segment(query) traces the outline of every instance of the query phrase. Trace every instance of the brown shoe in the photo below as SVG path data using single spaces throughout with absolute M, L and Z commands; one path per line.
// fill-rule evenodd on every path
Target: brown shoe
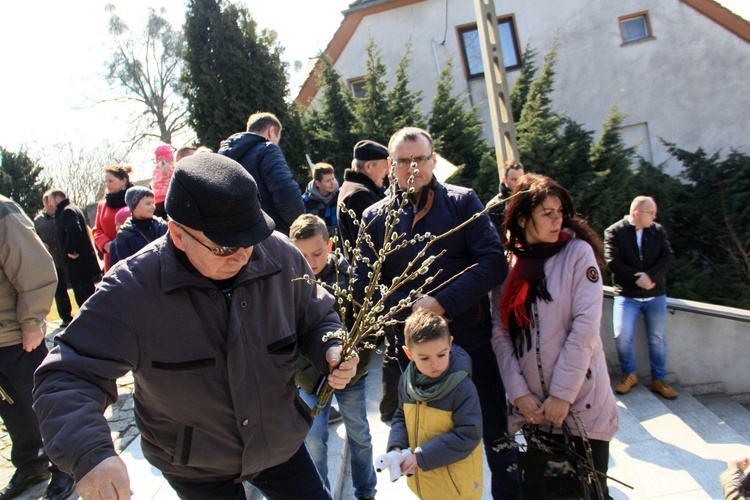
M 679 395 L 666 381 L 662 380 L 653 380 L 651 386 L 651 390 L 656 393 L 657 393 L 666 399 L 674 399 Z
M 621 378 L 619 383 L 616 385 L 615 390 L 617 394 L 625 394 L 629 392 L 632 388 L 634 386 L 638 383 L 638 379 L 636 374 L 624 374 Z

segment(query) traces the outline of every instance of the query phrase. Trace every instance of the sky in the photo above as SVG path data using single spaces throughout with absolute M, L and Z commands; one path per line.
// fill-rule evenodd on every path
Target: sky
M 183 24 L 187 0 L 77 0 L 73 2 L 58 2 L 50 0 L 1 0 L 0 6 L 0 146 L 15 151 L 26 145 L 31 152 L 35 144 L 49 145 L 58 142 L 82 142 L 92 146 L 107 139 L 114 140 L 127 133 L 126 114 L 118 104 L 94 105 L 92 101 L 111 97 L 112 93 L 104 81 L 105 63 L 112 51 L 111 38 L 107 31 L 109 16 L 104 7 L 109 3 L 114 3 L 118 15 L 124 19 L 133 32 L 139 33 L 148 16 L 148 8 L 166 8 L 166 17 L 176 28 Z M 309 58 L 325 48 L 343 19 L 342 13 L 352 0 L 276 0 L 272 2 L 253 0 L 234 0 L 235 4 L 245 4 L 260 27 L 275 30 L 285 51 L 284 59 L 291 63 L 299 59 L 304 66 Z
M 31 152 L 35 146 L 69 141 L 93 146 L 103 141 L 127 136 L 126 114 L 120 106 L 114 104 L 94 105 L 93 101 L 111 97 L 112 92 L 104 82 L 105 63 L 112 51 L 111 39 L 107 31 L 109 15 L 104 8 L 110 1 L 133 32 L 139 32 L 147 17 L 149 7 L 166 9 L 166 17 L 176 27 L 183 24 L 186 0 L 77 0 L 71 3 L 48 0 L 0 0 L 0 66 L 2 73 L 0 80 L 0 146 L 15 151 L 26 145 Z M 343 19 L 341 11 L 346 9 L 352 0 L 234 0 L 247 6 L 260 27 L 275 30 L 285 51 L 284 58 L 292 65 L 296 59 L 304 64 L 327 45 Z M 719 0 L 725 6 L 750 20 L 750 0 Z

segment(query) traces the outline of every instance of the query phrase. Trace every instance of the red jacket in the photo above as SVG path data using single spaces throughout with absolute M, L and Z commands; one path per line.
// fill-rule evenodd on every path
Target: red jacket
M 104 244 L 115 240 L 117 232 L 114 220 L 116 214 L 121 208 L 112 208 L 106 205 L 106 200 L 101 200 L 97 206 L 95 222 L 93 230 L 92 230 L 96 246 L 103 256 L 104 262 L 104 269 L 105 273 L 110 267 L 109 258 L 109 253 L 104 250 Z

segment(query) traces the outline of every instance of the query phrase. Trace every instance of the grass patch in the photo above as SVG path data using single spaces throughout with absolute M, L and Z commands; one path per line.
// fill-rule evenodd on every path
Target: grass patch
M 59 323 L 61 322 L 54 299 L 50 312 L 46 318 L 47 323 Z M 78 307 L 74 297 L 73 291 L 70 289 L 68 289 L 68 296 L 69 296 L 72 308 L 72 316 L 75 316 L 78 310 Z

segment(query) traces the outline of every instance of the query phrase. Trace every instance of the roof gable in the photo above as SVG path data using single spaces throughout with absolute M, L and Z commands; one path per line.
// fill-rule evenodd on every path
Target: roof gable
M 412 4 L 427 1 L 425 0 L 355 0 L 344 13 L 345 17 L 340 26 L 324 51 L 334 65 L 342 53 L 364 17 L 370 15 L 389 10 L 396 9 Z M 318 59 L 314 68 L 303 84 L 295 100 L 299 104 L 306 107 L 314 97 L 320 87 L 319 80 L 323 65 L 322 61 Z
M 389 10 L 396 9 L 412 4 L 422 2 L 427 0 L 354 0 L 344 12 L 345 18 L 324 51 L 332 61 L 335 64 L 365 16 Z M 713 0 L 679 0 L 733 33 L 750 44 L 750 22 L 744 19 Z M 323 65 L 321 58 L 315 58 L 315 65 L 304 82 L 295 100 L 300 105 L 307 107 L 315 96 L 320 86 L 319 80 Z
M 736 35 L 750 44 L 750 22 L 749 22 L 713 0 L 679 0 L 683 3 L 693 8 L 702 14 Z

